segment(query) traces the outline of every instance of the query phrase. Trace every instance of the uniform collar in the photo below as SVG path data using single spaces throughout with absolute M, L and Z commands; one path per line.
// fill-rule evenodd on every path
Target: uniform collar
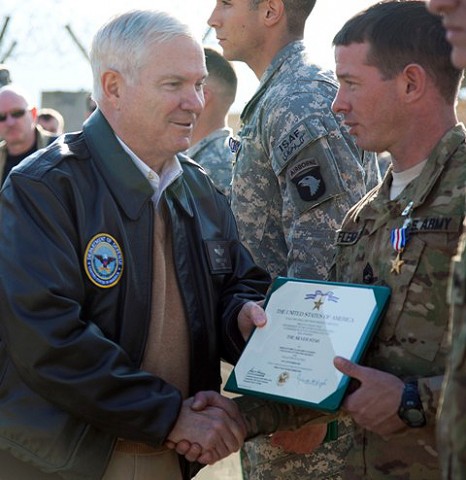
M 223 127 L 212 132 L 193 145 L 187 150 L 185 154 L 189 157 L 193 157 L 199 153 L 203 149 L 211 142 L 220 138 L 225 138 L 232 135 L 232 129 L 227 127 Z
M 250 111 L 254 109 L 256 104 L 267 89 L 272 79 L 281 68 L 284 63 L 294 56 L 303 54 L 305 47 L 303 41 L 299 40 L 298 41 L 294 41 L 288 44 L 277 53 L 270 64 L 267 68 L 262 76 L 257 90 L 254 95 L 246 105 L 243 110 L 240 117 L 241 121 L 248 116 Z
M 465 142 L 466 136 L 466 132 L 463 124 L 458 124 L 445 133 L 428 157 L 426 165 L 420 175 L 408 185 L 400 195 L 395 199 L 391 201 L 389 199 L 390 185 L 392 181 L 392 174 L 390 168 L 385 176 L 381 184 L 371 191 L 366 198 L 366 202 L 360 202 L 360 207 L 355 209 L 352 214 L 353 221 L 358 221 L 364 211 L 364 218 L 374 220 L 376 224 L 374 229 L 387 220 L 387 217 L 393 217 L 400 216 L 403 211 L 410 202 L 413 202 L 412 210 L 424 203 L 426 198 L 433 189 L 451 158 L 461 145 Z M 364 203 L 364 210 L 361 208 Z

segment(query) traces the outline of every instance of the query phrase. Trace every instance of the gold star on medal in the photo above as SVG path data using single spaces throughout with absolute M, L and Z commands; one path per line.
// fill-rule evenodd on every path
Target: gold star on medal
M 405 263 L 401 258 L 401 252 L 399 252 L 396 258 L 396 259 L 391 261 L 392 267 L 390 272 L 393 273 L 397 274 L 397 275 L 401 273 L 401 268 L 404 263 Z
M 320 310 L 320 307 L 323 305 L 324 301 L 323 303 L 322 299 L 317 300 L 319 301 L 314 302 L 315 306 L 314 305 L 314 310 Z

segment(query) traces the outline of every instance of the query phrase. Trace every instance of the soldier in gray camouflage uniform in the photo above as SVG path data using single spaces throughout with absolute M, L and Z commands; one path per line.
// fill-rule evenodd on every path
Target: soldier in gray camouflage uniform
M 463 227 L 463 235 L 459 244 L 457 255 L 453 259 L 451 264 L 450 281 L 448 298 L 450 305 L 450 330 L 451 352 L 449 358 L 447 371 L 444 382 L 441 403 L 439 410 L 437 431 L 443 478 L 447 480 L 466 480 L 466 326 L 466 220 Z M 441 14 L 446 28 L 456 35 L 449 35 L 452 46 L 452 61 L 459 68 L 466 68 L 466 0 L 431 0 L 426 3 L 432 12 Z
M 251 252 L 255 261 L 274 277 L 281 275 L 304 278 L 322 279 L 326 277 L 333 255 L 335 233 L 348 209 L 379 181 L 380 176 L 374 154 L 364 155 L 342 124 L 342 118 L 332 113 L 331 106 L 337 90 L 337 82 L 332 72 L 326 71 L 311 63 L 302 41 L 305 23 L 315 4 L 315 0 L 234 0 L 226 2 L 218 0 L 208 24 L 214 28 L 227 59 L 243 61 L 253 70 L 260 82 L 258 90 L 242 112 L 239 149 L 233 172 L 231 205 L 237 221 L 241 239 Z M 262 436 L 246 443 L 242 451 L 244 476 L 250 480 L 298 478 L 339 478 L 343 455 L 339 452 L 349 447 L 343 434 L 339 440 L 327 443 L 310 455 L 285 454 L 282 449 L 272 445 L 268 437 Z M 322 427 L 317 427 L 308 433 L 322 436 Z
M 359 146 L 380 152 L 386 150 L 392 155 L 392 163 L 382 183 L 350 210 L 337 237 L 337 254 L 330 278 L 336 281 L 390 286 L 392 290 L 391 300 L 379 330 L 366 355 L 363 367 L 340 358 L 335 359 L 335 367 L 359 382 L 359 387 L 344 400 L 343 409 L 355 422 L 353 444 L 347 458 L 346 479 L 407 479 L 438 480 L 440 476 L 436 438 L 436 415 L 449 347 L 448 336 L 448 307 L 445 302 L 450 259 L 456 250 L 464 216 L 466 171 L 465 167 L 466 133 L 463 125 L 457 123 L 454 105 L 462 73 L 451 65 L 450 50 L 440 19 L 427 11 L 423 1 L 379 3 L 349 20 L 335 37 L 336 55 L 336 72 L 341 85 L 333 109 L 343 114 Z M 460 275 L 463 280 L 461 301 L 464 307 L 464 262 Z M 456 360 L 464 365 L 464 341 L 460 348 L 463 355 Z
M 200 164 L 211 178 L 214 183 L 225 195 L 229 196 L 234 155 L 230 147 L 230 141 L 233 132 L 227 125 L 227 115 L 231 106 L 235 99 L 237 87 L 237 76 L 232 66 L 220 53 L 206 46 L 204 50 L 208 75 L 204 87 L 205 106 L 203 111 L 199 116 L 193 132 L 192 145 L 185 154 Z

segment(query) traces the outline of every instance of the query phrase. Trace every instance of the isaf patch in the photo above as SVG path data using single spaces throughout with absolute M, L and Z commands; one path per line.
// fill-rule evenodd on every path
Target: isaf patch
M 117 241 L 110 235 L 106 233 L 99 233 L 90 240 L 87 246 L 84 256 L 84 267 L 87 275 L 92 283 L 102 288 L 109 288 L 115 286 L 121 278 L 123 271 L 124 264 L 122 251 Z
M 280 157 L 282 164 L 286 164 L 289 159 L 295 156 L 308 144 L 313 141 L 313 139 L 305 124 L 302 123 L 295 126 L 293 130 L 289 132 L 279 140 L 276 150 Z
M 288 170 L 288 174 L 291 181 L 296 187 L 298 194 L 302 201 L 308 202 L 317 200 L 325 193 L 326 189 L 325 183 L 320 170 L 320 166 L 316 165 L 312 160 L 303 160 L 294 165 Z

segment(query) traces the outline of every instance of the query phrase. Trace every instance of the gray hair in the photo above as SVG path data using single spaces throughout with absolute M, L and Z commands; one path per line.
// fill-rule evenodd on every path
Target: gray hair
M 107 70 L 113 70 L 122 74 L 130 83 L 138 80 L 139 71 L 144 64 L 153 46 L 167 41 L 179 36 L 183 36 L 197 40 L 188 26 L 167 13 L 153 10 L 134 10 L 116 16 L 111 19 L 99 29 L 93 40 L 90 52 L 90 58 L 93 75 L 93 97 L 97 104 L 102 97 L 101 76 Z

